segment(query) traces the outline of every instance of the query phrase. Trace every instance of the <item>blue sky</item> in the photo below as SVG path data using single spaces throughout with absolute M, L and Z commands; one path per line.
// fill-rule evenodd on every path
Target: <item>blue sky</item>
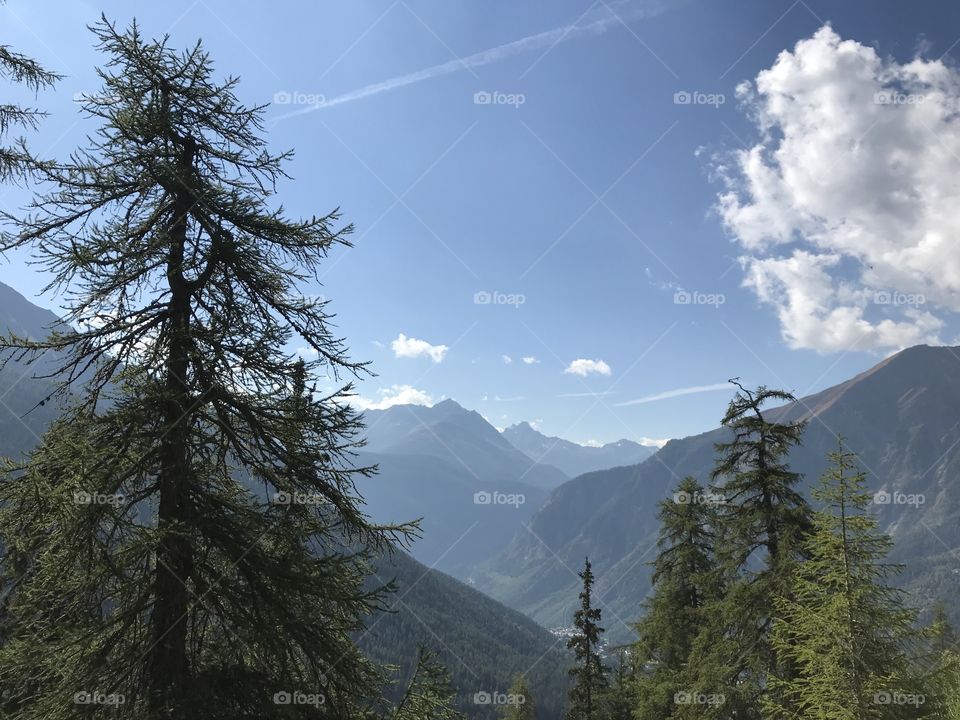
M 955 125 L 960 7 L 948 2 L 761 0 L 474 2 L 439 3 L 416 0 L 260 4 L 180 0 L 160 4 L 10 1 L 0 12 L 0 38 L 67 76 L 56 91 L 36 98 L 51 114 L 33 143 L 37 150 L 62 157 L 91 129 L 79 116 L 74 93 L 95 91 L 97 56 L 85 27 L 103 12 L 123 24 L 135 15 L 146 35 L 170 33 L 176 46 L 203 39 L 222 73 L 241 76 L 240 96 L 249 103 L 277 101 L 267 112 L 272 146 L 297 150 L 279 194 L 292 214 L 323 213 L 337 206 L 356 227 L 354 249 L 336 251 L 323 272 L 324 286 L 303 288 L 328 297 L 355 358 L 371 361 L 377 375 L 359 386 L 365 405 L 451 397 L 501 426 L 528 419 L 545 432 L 580 441 L 679 437 L 715 427 L 731 394 L 720 386 L 731 376 L 807 394 L 849 378 L 900 347 L 922 342 L 955 343 L 960 254 L 952 233 L 960 139 Z M 44 279 L 15 255 L 0 267 L 0 278 L 40 304 L 56 308 L 57 298 L 35 298 Z M 0 202 L 10 208 L 24 203 L 23 192 L 5 187 Z

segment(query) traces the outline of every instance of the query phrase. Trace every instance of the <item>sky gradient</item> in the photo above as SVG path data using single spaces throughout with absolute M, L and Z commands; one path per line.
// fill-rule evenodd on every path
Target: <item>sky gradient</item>
M 715 427 L 730 397 L 728 377 L 807 394 L 844 380 L 899 348 L 923 342 L 956 344 L 960 281 L 960 172 L 960 72 L 960 7 L 946 2 L 759 0 L 488 2 L 437 3 L 413 0 L 248 5 L 217 0 L 175 0 L 135 11 L 143 33 L 186 47 L 201 37 L 223 75 L 240 75 L 239 96 L 249 104 L 273 103 L 265 112 L 273 149 L 296 148 L 278 196 L 292 215 L 324 213 L 337 206 L 354 227 L 354 249 L 337 249 L 322 271 L 323 285 L 303 289 L 328 298 L 354 359 L 368 360 L 377 376 L 360 383 L 361 407 L 453 398 L 501 427 L 526 419 L 545 432 L 581 442 L 675 438 Z M 134 17 L 127 3 L 10 1 L 0 12 L 1 39 L 66 76 L 56 91 L 37 96 L 35 104 L 51 112 L 33 142 L 39 153 L 63 157 L 93 129 L 72 98 L 96 90 L 97 55 L 86 27 L 104 13 L 123 25 Z M 36 296 L 45 279 L 18 254 L 0 265 L 0 279 L 45 307 L 57 308 L 57 297 Z M 10 209 L 24 205 L 24 191 L 3 187 L 0 204 Z

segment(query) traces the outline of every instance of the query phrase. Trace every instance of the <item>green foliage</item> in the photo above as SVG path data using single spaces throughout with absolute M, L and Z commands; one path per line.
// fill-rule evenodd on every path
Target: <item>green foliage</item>
M 396 707 L 388 720 L 462 720 L 463 715 L 455 709 L 457 695 L 450 689 L 449 676 L 444 667 L 435 661 L 433 654 L 421 648 L 418 653 L 416 669 L 412 679 Z
M 600 655 L 601 634 L 605 631 L 599 624 L 601 620 L 601 609 L 592 606 L 591 594 L 594 578 L 590 561 L 586 558 L 583 570 L 578 574 L 582 581 L 583 588 L 580 594 L 580 607 L 574 614 L 574 635 L 568 640 L 567 647 L 574 651 L 575 665 L 569 672 L 574 679 L 574 684 L 569 693 L 570 703 L 567 713 L 568 720 L 590 720 L 600 717 L 601 700 L 607 685 L 606 669 L 603 665 Z
M 40 169 L 53 191 L 39 198 L 2 249 L 31 248 L 65 294 L 71 326 L 41 340 L 11 337 L 2 344 L 9 357 L 56 356 L 57 396 L 80 390 L 76 406 L 50 429 L 24 465 L 8 467 L 0 487 L 0 544 L 4 549 L 0 587 L 0 697 L 6 717 L 22 720 L 65 720 L 110 701 L 111 718 L 351 717 L 368 712 L 380 696 L 381 673 L 358 650 L 351 636 L 383 601 L 384 587 L 364 588 L 369 555 L 406 536 L 411 528 L 370 525 L 353 486 L 354 477 L 372 470 L 351 465 L 360 421 L 345 401 L 350 384 L 324 397 L 309 387 L 309 377 L 360 372 L 330 328 L 323 302 L 303 297 L 296 286 L 312 276 L 331 248 L 345 244 L 350 227 L 335 229 L 336 213 L 294 222 L 269 205 L 286 155 L 270 155 L 261 134 L 261 109 L 244 107 L 234 95 L 236 80 L 214 81 L 211 62 L 199 44 L 183 54 L 141 36 L 135 26 L 123 33 L 104 20 L 93 29 L 107 58 L 103 92 L 86 98 L 85 111 L 102 123 L 97 135 L 65 165 Z M 284 349 L 296 336 L 317 352 L 309 363 L 292 357 Z
M 762 408 L 768 401 L 794 401 L 790 393 L 761 387 L 751 392 L 734 380 L 739 389 L 722 422 L 734 435 L 731 440 L 717 444 L 718 457 L 713 473 L 712 492 L 722 497 L 715 522 L 717 533 L 715 550 L 725 595 L 705 609 L 703 615 L 708 620 L 695 640 L 685 681 L 696 702 L 686 703 L 677 717 L 740 718 L 759 718 L 757 707 L 768 678 L 791 670 L 778 666 L 769 639 L 772 602 L 803 553 L 803 541 L 810 528 L 810 509 L 796 486 L 801 477 L 789 469 L 786 460 L 789 450 L 799 444 L 805 425 L 801 422 L 780 423 L 767 419 Z
M 703 487 L 691 476 L 680 482 L 672 498 L 662 501 L 659 510 L 660 527 L 657 558 L 653 563 L 652 596 L 645 604 L 645 614 L 637 627 L 638 639 L 632 648 L 640 671 L 636 683 L 637 702 L 636 715 L 637 720 L 661 720 L 669 717 L 676 710 L 675 695 L 686 690 L 684 676 L 695 639 L 705 625 L 704 610 L 708 603 L 718 599 L 720 578 L 716 572 L 713 549 L 714 538 L 711 525 L 715 510 L 715 496 L 704 493 Z
M 780 663 L 796 670 L 787 677 L 769 676 L 769 687 L 763 703 L 765 715 L 773 720 L 814 717 L 826 720 L 866 720 L 870 718 L 916 718 L 937 716 L 937 699 L 912 653 L 920 648 L 921 635 L 916 628 L 916 614 L 904 606 L 903 594 L 886 583 L 900 569 L 884 561 L 893 541 L 877 530 L 877 520 L 867 512 L 871 495 L 865 488 L 865 475 L 855 468 L 855 456 L 843 449 L 841 440 L 838 450 L 830 454 L 831 465 L 812 494 L 823 507 L 814 514 L 813 531 L 805 542 L 809 557 L 793 571 L 788 587 L 775 598 L 776 618 L 770 638 Z
M 53 86 L 61 76 L 47 70 L 34 60 L 16 52 L 8 46 L 0 45 L 0 79 L 23 85 L 34 92 Z M 24 141 L 21 137 L 9 146 L 0 145 L 0 181 L 28 174 L 38 163 L 28 150 Z M 8 103 L 0 103 L 0 142 L 4 139 L 13 128 L 35 129 L 44 112 Z M 6 0 L 0 0 L 1 5 Z
M 508 697 L 513 701 L 503 706 L 501 717 L 505 720 L 536 720 L 536 704 L 523 674 L 518 674 L 508 692 Z

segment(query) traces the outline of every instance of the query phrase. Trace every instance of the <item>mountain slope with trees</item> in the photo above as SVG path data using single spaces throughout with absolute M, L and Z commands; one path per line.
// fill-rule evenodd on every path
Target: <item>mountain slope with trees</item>
M 895 539 L 891 559 L 908 564 L 898 581 L 913 594 L 919 607 L 931 607 L 939 599 L 947 603 L 952 618 L 960 615 L 960 578 L 953 555 L 960 546 L 960 422 L 960 348 L 919 346 L 899 352 L 848 381 L 768 412 L 771 422 L 805 421 L 807 425 L 802 444 L 789 452 L 789 466 L 803 476 L 798 486 L 807 496 L 840 432 L 865 471 L 868 490 L 880 494 L 871 507 L 882 529 Z M 478 589 L 530 615 L 546 626 L 564 624 L 573 611 L 578 582 L 574 571 L 584 555 L 590 555 L 596 575 L 595 596 L 604 611 L 610 638 L 628 639 L 639 612 L 639 601 L 650 588 L 648 563 L 655 557 L 657 503 L 671 495 L 678 481 L 689 474 L 706 486 L 717 455 L 713 445 L 729 439 L 729 431 L 719 428 L 706 433 L 671 441 L 651 458 L 637 465 L 579 476 L 552 492 L 530 523 L 530 532 L 519 534 L 500 555 L 486 562 L 475 574 Z

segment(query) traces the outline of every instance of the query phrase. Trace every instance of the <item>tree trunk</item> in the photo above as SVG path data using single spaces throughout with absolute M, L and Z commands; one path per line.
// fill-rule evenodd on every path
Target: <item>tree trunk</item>
M 189 195 L 182 191 L 175 197 L 175 215 L 167 234 L 170 246 L 167 273 L 169 291 L 169 351 L 166 359 L 163 416 L 164 435 L 160 440 L 160 457 L 158 527 L 163 534 L 157 548 L 154 582 L 154 605 L 151 620 L 151 647 L 147 680 L 151 718 L 183 718 L 188 691 L 189 671 L 187 653 L 187 617 L 190 599 L 189 583 L 193 572 L 193 546 L 188 534 L 191 518 L 189 437 L 192 410 L 189 383 L 190 288 L 182 272 L 191 203 Z M 187 181 L 193 161 L 193 151 L 189 142 L 182 155 L 179 169 L 183 181 Z

